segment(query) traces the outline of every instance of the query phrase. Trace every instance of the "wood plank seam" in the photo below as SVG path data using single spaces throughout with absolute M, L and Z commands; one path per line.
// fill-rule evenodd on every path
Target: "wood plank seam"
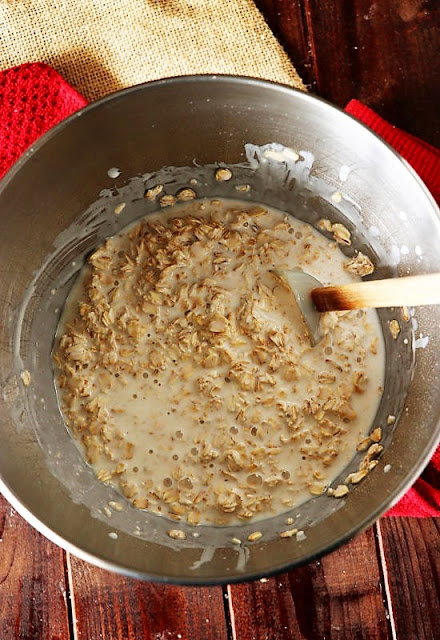
M 376 534 L 375 538 L 376 540 L 379 563 L 379 567 L 382 575 L 382 582 L 384 587 L 384 591 L 386 599 L 386 606 L 389 616 L 388 620 L 391 633 L 392 640 L 397 640 L 397 636 L 394 612 L 393 608 L 389 578 L 385 552 L 383 542 L 383 538 L 380 525 L 380 520 L 378 520 L 374 526 Z
M 227 608 L 225 605 L 225 612 L 226 618 L 228 622 L 228 635 L 230 629 L 231 635 L 231 640 L 237 640 L 237 634 L 235 620 L 235 615 L 233 605 L 233 599 L 232 594 L 231 585 L 228 584 L 226 588 L 227 602 Z
M 309 0 L 299 0 L 298 4 L 301 12 L 303 25 L 304 37 L 307 44 L 307 52 L 310 71 L 309 82 L 309 88 L 312 92 L 316 92 L 318 89 L 318 80 L 319 76 L 317 63 L 316 46 L 314 34 L 313 23 L 311 13 L 311 9 L 309 4 Z
M 304 16 L 301 0 L 297 0 L 295 3 L 284 0 L 255 0 L 257 6 L 265 18 L 270 28 L 286 52 L 289 56 L 308 90 L 315 91 L 315 82 L 313 77 L 310 50 L 310 47 L 307 41 Z
M 412 640 L 435 640 L 439 639 L 440 617 L 440 602 L 439 598 L 440 588 L 440 539 L 439 534 L 440 518 L 431 518 L 392 517 L 381 519 L 381 525 L 384 553 L 389 574 L 390 595 L 392 599 L 397 638 Z
M 65 560 L 66 582 L 66 589 L 68 593 L 67 603 L 69 620 L 69 625 L 71 636 L 71 640 L 79 640 L 78 631 L 76 621 L 75 597 L 73 581 L 71 562 L 71 557 L 69 552 L 65 552 Z

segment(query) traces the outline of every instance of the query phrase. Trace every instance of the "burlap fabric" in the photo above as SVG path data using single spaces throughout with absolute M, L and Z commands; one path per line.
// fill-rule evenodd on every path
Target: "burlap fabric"
M 65 79 L 89 100 L 93 100 L 113 91 L 145 81 L 171 76 L 198 73 L 220 73 L 258 77 L 278 81 L 304 90 L 301 79 L 252 0 L 0 0 L 0 70 L 25 62 L 42 61 L 48 63 L 61 73 Z

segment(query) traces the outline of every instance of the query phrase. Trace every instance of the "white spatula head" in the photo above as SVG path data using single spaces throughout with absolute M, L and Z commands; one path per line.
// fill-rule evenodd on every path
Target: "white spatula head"
M 311 297 L 311 291 L 316 288 L 322 287 L 322 284 L 314 277 L 298 268 L 289 270 L 279 269 L 270 270 L 274 276 L 292 295 L 298 306 L 303 318 L 310 337 L 310 341 L 313 347 L 321 340 L 322 336 L 320 329 L 320 319 L 321 315 L 316 309 Z

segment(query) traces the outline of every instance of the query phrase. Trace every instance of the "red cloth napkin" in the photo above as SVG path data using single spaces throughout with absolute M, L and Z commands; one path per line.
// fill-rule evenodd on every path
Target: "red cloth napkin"
M 0 179 L 9 168 L 32 143 L 51 127 L 57 124 L 71 114 L 87 104 L 86 100 L 76 91 L 66 83 L 58 73 L 46 64 L 38 63 L 20 65 L 0 73 Z
M 390 124 L 379 116 L 373 110 L 356 100 L 351 100 L 345 110 L 368 126 L 386 141 L 408 161 L 424 182 L 439 205 L 440 205 L 440 151 L 427 143 L 405 132 Z M 427 517 L 440 515 L 440 445 L 422 475 L 397 504 L 386 513 L 387 516 L 404 516 Z
M 86 100 L 63 80 L 61 76 L 49 66 L 41 63 L 22 65 L 0 73 L 0 178 L 28 147 L 47 130 L 86 104 Z M 400 130 L 386 122 L 370 109 L 353 99 L 347 106 L 346 111 L 361 120 L 393 146 L 414 168 L 428 187 L 436 199 L 440 203 L 440 152 L 426 143 Z M 440 446 L 422 475 L 406 494 L 386 515 L 423 517 L 440 515 Z

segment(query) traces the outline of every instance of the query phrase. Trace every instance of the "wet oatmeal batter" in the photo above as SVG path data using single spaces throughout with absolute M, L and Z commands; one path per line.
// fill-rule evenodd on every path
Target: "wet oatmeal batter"
M 301 267 L 325 284 L 350 282 L 374 270 L 370 260 L 361 254 L 349 259 L 339 250 L 338 244 L 350 244 L 350 233 L 341 225 L 322 220 L 321 228 L 333 234 L 333 241 L 306 224 L 271 208 L 225 200 L 221 201 L 193 201 L 147 217 L 108 240 L 91 255 L 69 297 L 60 325 L 54 354 L 59 401 L 67 425 L 99 479 L 119 490 L 134 506 L 193 524 L 213 523 L 224 525 L 275 515 L 327 490 L 329 484 L 348 464 L 373 423 L 382 390 L 384 355 L 381 332 L 375 311 L 326 313 L 321 320 L 323 339 L 313 349 L 290 292 L 271 274 L 271 269 Z

